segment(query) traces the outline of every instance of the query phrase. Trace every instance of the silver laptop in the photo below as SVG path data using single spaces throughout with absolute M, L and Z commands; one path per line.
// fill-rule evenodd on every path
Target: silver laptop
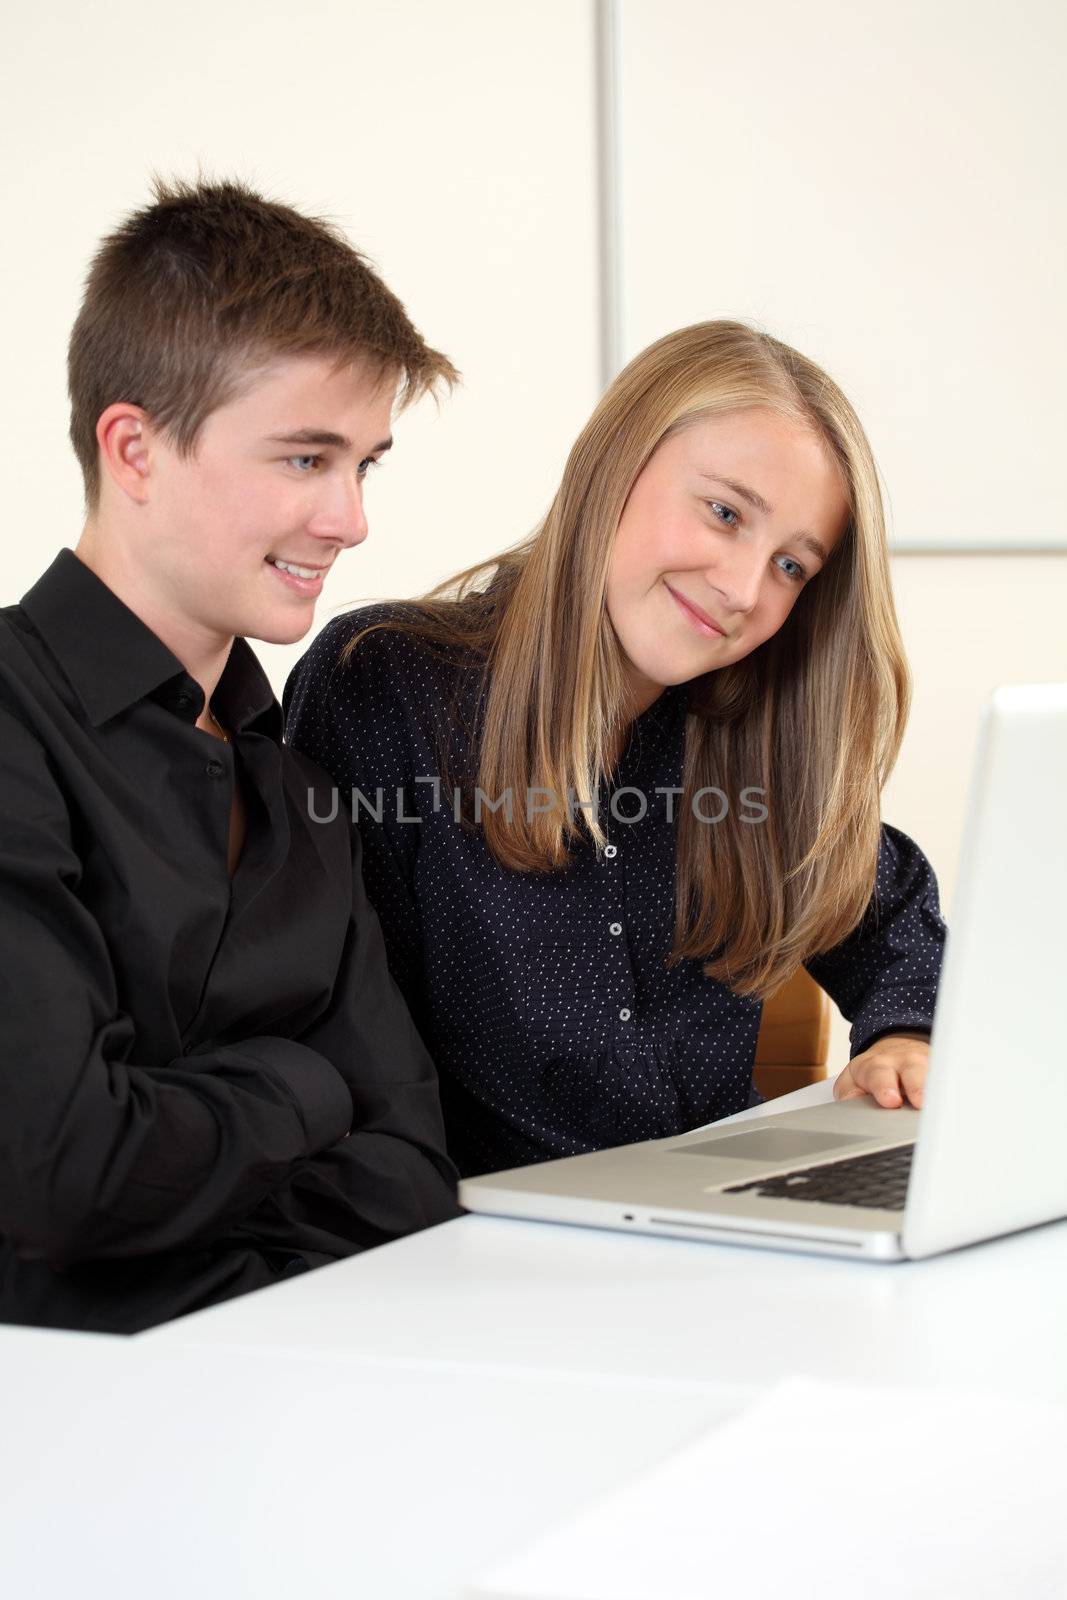
M 883 1109 L 868 1097 L 775 1114 L 462 1181 L 459 1200 L 474 1212 L 707 1240 L 887 1260 L 924 1257 L 1067 1215 L 1067 683 L 998 688 L 983 714 L 959 869 L 959 882 L 938 995 L 924 1108 Z

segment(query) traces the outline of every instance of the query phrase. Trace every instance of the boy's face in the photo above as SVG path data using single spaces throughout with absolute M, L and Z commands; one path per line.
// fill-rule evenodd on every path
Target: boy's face
M 380 379 L 350 366 L 337 371 L 323 356 L 283 357 L 255 374 L 240 396 L 213 412 L 202 426 L 193 456 L 184 459 L 157 433 L 152 440 L 146 536 L 139 551 L 154 598 L 194 627 L 225 637 L 236 634 L 273 643 L 295 643 L 311 628 L 316 601 L 333 562 L 343 549 L 360 543 L 368 533 L 363 501 L 365 475 L 391 445 L 390 427 L 397 386 L 395 374 Z

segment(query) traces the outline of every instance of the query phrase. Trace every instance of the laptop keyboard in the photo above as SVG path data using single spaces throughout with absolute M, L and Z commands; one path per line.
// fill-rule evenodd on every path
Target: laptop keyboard
M 910 1144 L 798 1169 L 726 1188 L 722 1191 L 727 1194 L 753 1192 L 763 1197 L 798 1200 L 893 1210 L 903 1210 L 914 1145 Z

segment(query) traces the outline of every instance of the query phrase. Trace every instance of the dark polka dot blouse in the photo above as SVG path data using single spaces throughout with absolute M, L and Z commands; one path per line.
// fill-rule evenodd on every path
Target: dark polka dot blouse
M 508 871 L 494 861 L 479 834 L 456 823 L 451 778 L 470 758 L 470 738 L 456 730 L 477 725 L 477 673 L 451 666 L 412 636 L 385 632 L 365 638 L 347 664 L 338 655 L 354 631 L 393 612 L 375 605 L 337 619 L 322 630 L 286 686 L 287 740 L 334 776 L 340 806 L 350 811 L 355 790 L 366 887 L 382 923 L 390 965 L 439 1070 L 450 1154 L 466 1176 L 642 1139 L 673 1135 L 745 1108 L 752 1101 L 752 1072 L 761 1006 L 703 975 L 700 961 L 665 965 L 674 929 L 674 800 L 655 791 L 681 786 L 686 687 L 667 690 L 637 722 L 611 783 L 619 812 L 641 820 L 617 821 L 602 796 L 600 814 L 610 842 L 600 856 L 591 842 L 576 849 L 568 867 L 546 875 Z M 905 834 L 883 825 L 874 898 L 859 928 L 836 949 L 810 961 L 807 968 L 852 1022 L 852 1055 L 892 1030 L 930 1028 L 945 936 L 933 869 Z M 440 782 L 443 740 L 457 753 Z

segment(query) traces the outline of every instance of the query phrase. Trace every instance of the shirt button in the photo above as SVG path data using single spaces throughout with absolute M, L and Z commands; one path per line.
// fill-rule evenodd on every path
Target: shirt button
M 619 1013 L 619 1020 L 623 1022 L 629 1021 L 631 1017 L 631 1009 L 623 1007 Z
M 618 922 L 612 922 L 609 927 L 609 932 L 616 937 L 622 933 L 622 925 Z
M 610 844 L 605 847 L 604 855 L 609 859 L 613 859 L 617 853 L 617 847 Z
M 186 709 L 192 705 L 192 697 L 187 691 L 180 691 L 176 697 L 176 705 L 182 709 Z
M 207 763 L 205 769 L 206 775 L 213 779 L 218 779 L 224 776 L 226 770 L 224 765 L 220 761 L 212 760 Z

